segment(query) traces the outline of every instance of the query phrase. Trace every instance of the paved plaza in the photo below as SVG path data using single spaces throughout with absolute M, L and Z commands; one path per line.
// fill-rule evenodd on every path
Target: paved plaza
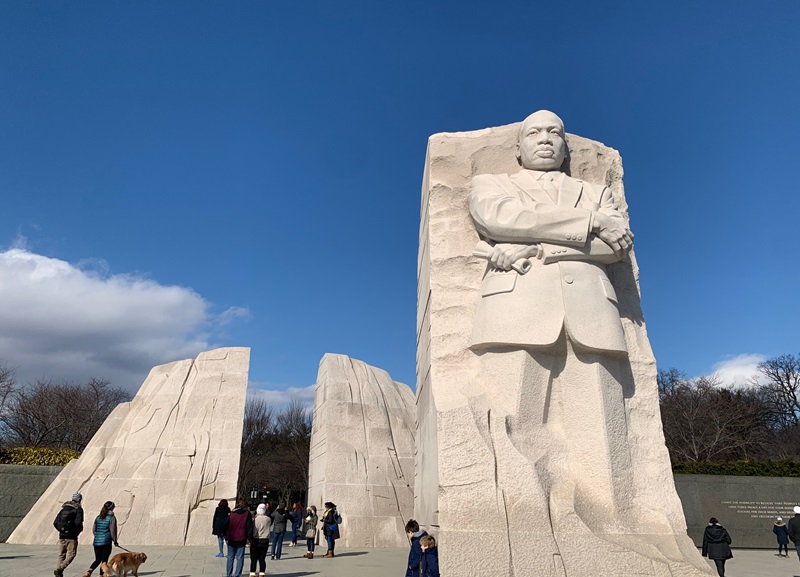
M 280 561 L 267 561 L 267 574 L 288 577 L 318 576 L 323 577 L 400 577 L 404 574 L 407 548 L 359 549 L 343 549 L 334 559 L 324 559 L 320 556 L 312 560 L 303 559 L 304 548 L 284 548 L 284 556 Z M 191 577 L 204 575 L 225 576 L 225 559 L 215 557 L 216 550 L 212 547 L 148 547 L 127 547 L 133 550 L 142 550 L 147 553 L 148 559 L 139 572 L 140 577 Z M 48 577 L 52 575 L 57 553 L 56 546 L 26 545 L 13 545 L 0 542 L 0 577 Z M 800 577 L 800 564 L 793 550 L 790 559 L 777 557 L 773 551 L 759 550 L 734 550 L 734 558 L 726 565 L 726 577 Z M 93 559 L 92 546 L 82 544 L 75 560 L 65 572 L 65 577 L 80 577 Z M 246 558 L 243 575 L 247 576 L 250 558 Z M 491 570 L 487 569 L 486 576 L 491 577 Z M 487 567 L 491 567 L 491 561 L 487 559 Z

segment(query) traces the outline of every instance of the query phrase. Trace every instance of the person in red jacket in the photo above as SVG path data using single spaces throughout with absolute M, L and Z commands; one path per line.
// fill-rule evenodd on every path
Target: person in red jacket
M 240 577 L 243 569 L 245 549 L 248 540 L 253 538 L 253 520 L 249 510 L 247 502 L 242 498 L 236 500 L 236 508 L 230 514 L 223 524 L 223 532 L 227 538 L 228 545 L 227 568 L 227 577 Z M 236 562 L 235 572 L 234 570 L 234 558 Z

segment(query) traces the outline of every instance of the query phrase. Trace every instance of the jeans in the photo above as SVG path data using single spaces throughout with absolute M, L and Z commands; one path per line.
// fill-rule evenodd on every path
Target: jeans
M 307 545 L 307 549 L 308 551 L 313 553 L 315 549 L 315 539 L 313 538 L 308 538 L 306 539 Z
M 224 555 L 223 544 L 224 546 L 225 540 L 224 536 L 220 535 L 218 535 L 218 541 L 219 553 L 220 555 Z
M 280 532 L 272 532 L 273 539 L 272 544 L 272 556 L 277 559 L 281 559 L 283 541 L 285 535 L 285 531 Z
M 227 577 L 240 577 L 243 569 L 245 549 L 245 543 L 234 545 L 229 542 L 228 545 L 227 568 Z M 234 565 L 234 556 L 236 561 L 236 567 L 235 572 L 233 571 Z
M 326 537 L 328 545 L 328 549 L 332 552 L 334 551 L 335 547 L 335 540 L 330 534 L 326 536 Z
M 301 527 L 301 523 L 297 522 L 292 524 L 292 533 L 291 542 L 296 545 L 297 544 L 298 536 L 298 532 Z
M 72 561 L 76 555 L 78 544 L 78 539 L 59 539 L 59 553 L 57 565 L 57 570 L 63 571 Z

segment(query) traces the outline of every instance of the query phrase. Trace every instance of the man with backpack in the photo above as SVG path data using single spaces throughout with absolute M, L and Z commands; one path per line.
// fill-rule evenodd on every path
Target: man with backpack
M 54 572 L 55 577 L 63 577 L 64 570 L 73 560 L 76 554 L 78 545 L 78 536 L 83 531 L 84 514 L 81 505 L 82 495 L 77 492 L 71 496 L 71 500 L 64 503 L 61 510 L 56 517 L 53 524 L 55 528 L 59 531 L 59 553 L 57 566 Z

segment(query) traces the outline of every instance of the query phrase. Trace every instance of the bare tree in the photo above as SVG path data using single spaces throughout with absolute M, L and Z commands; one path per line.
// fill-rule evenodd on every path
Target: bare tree
M 6 405 L 13 396 L 16 391 L 16 382 L 14 370 L 4 365 L 0 365 L 0 447 L 7 442 L 7 432 L 4 423 L 4 416 L 6 413 Z
M 251 487 L 257 486 L 266 481 L 269 476 L 270 468 L 269 452 L 275 431 L 275 408 L 261 397 L 249 397 L 245 409 L 238 481 L 237 485 L 239 494 L 246 495 Z
M 311 422 L 310 411 L 297 399 L 291 400 L 289 404 L 279 411 L 261 398 L 251 398 L 246 406 L 243 433 L 238 488 L 240 494 L 248 494 L 252 488 L 258 487 L 262 490 L 265 485 L 282 502 L 288 502 L 293 495 L 305 492 L 307 485 Z
M 767 412 L 759 391 L 747 389 L 737 389 L 722 387 L 716 376 L 706 376 L 691 380 L 675 369 L 660 372 L 658 378 L 662 419 L 666 443 L 672 459 L 688 461 L 762 458 L 771 438 L 767 425 Z
M 28 386 L 18 389 L 10 396 L 3 419 L 10 438 L 10 444 L 31 447 L 64 447 L 82 451 L 114 408 L 120 403 L 130 400 L 130 394 L 123 389 L 112 387 L 108 380 L 92 379 L 87 383 L 81 384 L 40 379 Z
M 758 365 L 758 370 L 763 379 L 757 378 L 755 383 L 761 391 L 763 395 L 775 424 L 779 430 L 785 430 L 800 427 L 800 357 L 788 354 L 766 360 Z

